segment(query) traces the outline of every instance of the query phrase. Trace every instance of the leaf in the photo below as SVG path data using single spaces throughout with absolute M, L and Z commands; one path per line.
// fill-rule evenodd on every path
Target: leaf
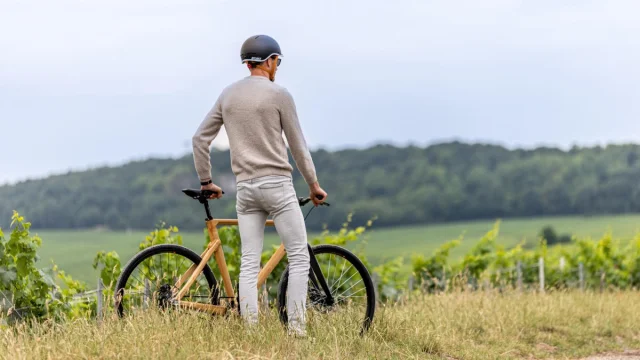
M 38 270 L 42 278 L 43 282 L 47 285 L 52 288 L 56 287 L 56 285 L 54 281 L 51 277 L 51 276 L 47 274 L 43 271 L 42 270 Z
M 18 254 L 16 261 L 17 274 L 22 277 L 26 276 L 31 272 L 29 260 L 30 260 L 28 256 L 26 256 L 23 254 Z
M 8 286 L 9 284 L 17 279 L 17 274 L 15 270 L 16 269 L 6 269 L 0 268 L 0 282 L 1 280 L 3 285 L 4 284 Z

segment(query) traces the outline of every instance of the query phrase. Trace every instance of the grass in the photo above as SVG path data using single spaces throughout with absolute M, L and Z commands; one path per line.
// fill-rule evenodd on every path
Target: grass
M 34 229 L 43 239 L 42 248 L 38 251 L 42 261 L 47 263 L 52 259 L 64 270 L 76 278 L 91 284 L 96 283 L 97 273 L 91 266 L 95 254 L 101 250 L 118 252 L 124 265 L 138 250 L 138 245 L 148 233 L 144 232 L 76 231 L 42 230 Z M 451 253 L 454 258 L 462 256 L 494 225 L 493 221 L 466 222 L 421 226 L 376 229 L 375 225 L 367 237 L 367 255 L 373 264 L 399 256 L 403 256 L 409 261 L 411 254 L 429 254 L 442 243 L 464 234 L 464 239 L 461 245 Z M 621 216 L 578 217 L 554 217 L 523 219 L 510 219 L 502 221 L 498 243 L 511 247 L 521 241 L 534 241 L 541 228 L 551 224 L 559 234 L 569 233 L 582 237 L 598 238 L 607 231 L 613 230 L 617 238 L 630 238 L 640 230 L 640 215 L 625 215 Z M 199 252 L 204 242 L 203 232 L 182 232 L 185 246 Z M 276 234 L 268 234 L 265 240 L 265 245 L 279 243 Z
M 0 357 L 10 359 L 80 359 L 91 358 L 164 359 L 231 359 L 240 358 L 263 359 L 267 358 L 360 359 L 452 359 L 579 358 L 598 353 L 640 348 L 640 309 L 637 305 L 638 293 L 629 291 L 608 293 L 561 292 L 542 294 L 531 293 L 459 292 L 437 295 L 416 295 L 406 303 L 379 307 L 372 328 L 366 336 L 361 337 L 337 317 L 309 317 L 309 332 L 313 340 L 288 338 L 273 311 L 262 315 L 260 325 L 254 329 L 247 329 L 237 317 L 211 317 L 195 314 L 148 314 L 119 321 L 109 314 L 100 326 L 93 320 L 82 319 L 56 324 L 49 323 L 0 330 Z

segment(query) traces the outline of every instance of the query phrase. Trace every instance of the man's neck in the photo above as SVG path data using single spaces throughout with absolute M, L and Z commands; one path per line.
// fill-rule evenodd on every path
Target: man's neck
M 262 69 L 256 68 L 250 70 L 251 74 L 251 76 L 261 76 L 266 78 L 269 79 L 269 75 L 268 72 Z

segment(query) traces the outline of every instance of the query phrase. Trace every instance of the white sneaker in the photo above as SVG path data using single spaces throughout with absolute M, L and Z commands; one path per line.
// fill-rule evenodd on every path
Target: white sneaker
M 303 328 L 290 326 L 289 328 L 288 326 L 288 335 L 291 336 L 298 338 L 306 338 L 307 336 L 306 330 Z

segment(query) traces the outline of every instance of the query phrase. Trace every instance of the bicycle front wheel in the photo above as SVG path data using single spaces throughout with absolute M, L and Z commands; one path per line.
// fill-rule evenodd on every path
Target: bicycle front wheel
M 200 256 L 189 249 L 182 246 L 171 244 L 161 244 L 152 246 L 144 250 L 131 259 L 122 272 L 116 285 L 115 300 L 115 307 L 119 316 L 123 316 L 150 309 L 166 309 L 175 306 L 179 285 L 185 284 L 189 274 L 188 271 L 191 267 L 195 268 L 202 260 Z M 194 282 L 182 299 L 186 301 L 217 305 L 219 301 L 219 294 L 215 277 L 210 267 L 206 265 L 196 278 Z
M 369 328 L 373 319 L 376 304 L 375 295 L 375 289 L 369 273 L 363 263 L 352 253 L 346 249 L 335 245 L 319 245 L 311 248 L 311 255 L 317 260 L 317 266 L 315 272 L 313 264 L 310 269 L 307 295 L 307 313 L 310 317 L 315 316 L 329 317 L 322 321 L 335 321 L 343 326 L 359 327 L 361 334 Z M 288 321 L 286 307 L 289 267 L 287 266 L 280 280 L 278 295 L 278 307 L 281 321 L 286 325 Z M 326 287 L 322 285 L 323 279 Z M 328 289 L 330 296 L 326 293 Z

